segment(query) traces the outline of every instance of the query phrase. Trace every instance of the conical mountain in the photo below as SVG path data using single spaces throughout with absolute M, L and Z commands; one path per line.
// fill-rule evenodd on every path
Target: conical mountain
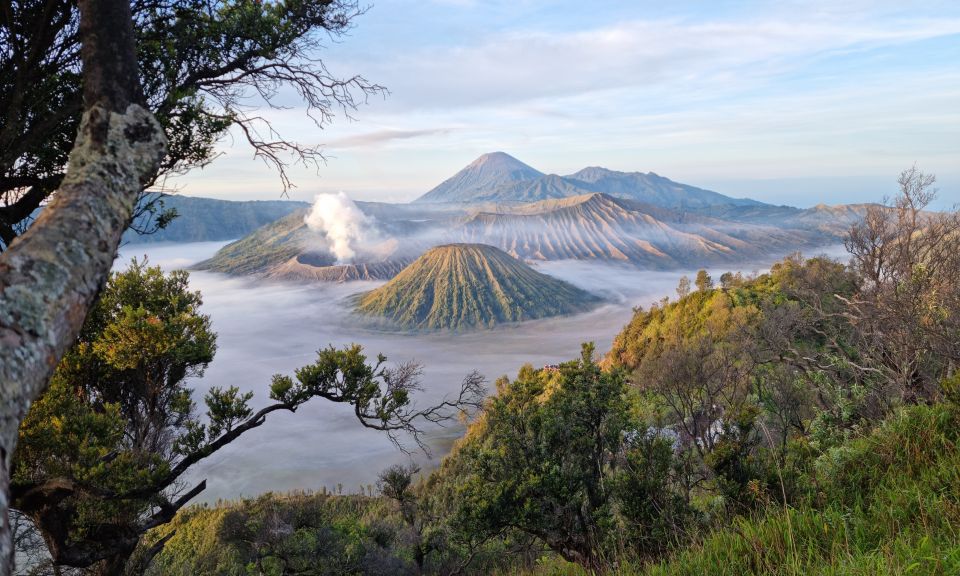
M 460 202 L 476 202 L 479 197 L 499 187 L 542 177 L 542 173 L 504 152 L 493 152 L 481 156 L 469 165 L 419 198 L 414 202 L 435 202 L 439 203 Z
M 480 244 L 450 244 L 432 248 L 383 286 L 360 297 L 355 308 L 362 314 L 385 318 L 399 328 L 417 330 L 490 328 L 498 324 L 584 312 L 599 303 L 598 298 L 570 284 L 540 273 L 515 258 L 492 246 Z

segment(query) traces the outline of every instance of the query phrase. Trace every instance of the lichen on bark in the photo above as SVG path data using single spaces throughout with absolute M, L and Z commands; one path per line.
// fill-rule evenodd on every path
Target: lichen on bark
M 77 336 L 90 305 L 106 279 L 123 231 L 128 225 L 141 187 L 152 178 L 167 149 L 163 130 L 150 113 L 138 104 L 130 104 L 122 114 L 94 105 L 84 113 L 66 175 L 54 199 L 29 230 L 0 255 L 0 462 L 0 576 L 13 572 L 13 553 L 8 520 L 10 464 L 20 422 L 34 399 L 43 391 L 58 361 Z

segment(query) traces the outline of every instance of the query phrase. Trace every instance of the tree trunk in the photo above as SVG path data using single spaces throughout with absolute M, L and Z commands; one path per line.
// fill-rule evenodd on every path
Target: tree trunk
M 126 567 L 131 554 L 124 555 L 116 555 L 100 561 L 94 565 L 92 572 L 93 576 L 125 576 L 126 572 Z
M 122 232 L 128 226 L 140 188 L 151 179 L 167 149 L 163 132 L 151 114 L 140 105 L 143 101 L 137 70 L 136 49 L 128 0 L 80 0 L 85 110 L 65 177 L 53 200 L 30 229 L 0 255 L 0 461 L 0 576 L 12 575 L 14 561 L 8 512 L 10 469 L 18 428 L 32 401 L 41 394 L 64 352 L 75 340 L 91 304 L 107 278 Z

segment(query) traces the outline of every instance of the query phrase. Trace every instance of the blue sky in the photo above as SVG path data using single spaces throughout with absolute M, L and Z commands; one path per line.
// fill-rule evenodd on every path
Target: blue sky
M 486 151 L 503 150 L 544 172 L 567 174 L 592 164 L 625 171 L 652 171 L 678 181 L 733 195 L 790 205 L 874 201 L 894 192 L 897 173 L 913 164 L 938 175 L 942 207 L 960 202 L 960 1 L 859 0 L 649 2 L 645 1 L 443 0 L 380 0 L 358 19 L 348 38 L 330 46 L 323 57 L 334 74 L 360 74 L 391 89 L 390 97 L 374 100 L 354 113 L 354 121 L 340 117 L 320 131 L 299 108 L 266 112 L 284 137 L 325 147 L 329 162 L 319 170 L 294 168 L 292 198 L 309 199 L 316 193 L 342 191 L 359 200 L 408 201 L 420 195 Z M 275 172 L 256 159 L 239 138 L 227 138 L 221 146 L 223 155 L 203 171 L 195 171 L 173 182 L 184 194 L 240 199 L 279 199 L 282 187 Z

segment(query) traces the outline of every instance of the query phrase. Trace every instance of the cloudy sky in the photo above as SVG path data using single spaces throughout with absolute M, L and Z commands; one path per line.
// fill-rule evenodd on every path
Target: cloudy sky
M 960 203 L 960 2 L 885 0 L 714 0 L 669 2 L 638 0 L 379 0 L 359 19 L 348 37 L 329 47 L 324 56 L 335 75 L 360 74 L 389 88 L 390 95 L 360 108 L 352 122 L 341 117 L 321 131 L 297 107 L 268 113 L 283 136 L 307 144 L 323 144 L 329 161 L 319 169 L 294 169 L 292 199 L 311 199 L 315 193 L 342 191 L 359 200 L 407 201 L 419 196 L 483 153 L 502 149 L 544 172 L 566 174 L 592 164 L 625 171 L 648 171 L 731 195 L 796 205 L 877 200 L 894 192 L 897 173 L 913 164 L 938 175 L 942 205 Z M 226 139 L 216 163 L 177 180 L 181 193 L 235 199 L 272 199 L 281 197 L 280 178 L 235 137 Z

